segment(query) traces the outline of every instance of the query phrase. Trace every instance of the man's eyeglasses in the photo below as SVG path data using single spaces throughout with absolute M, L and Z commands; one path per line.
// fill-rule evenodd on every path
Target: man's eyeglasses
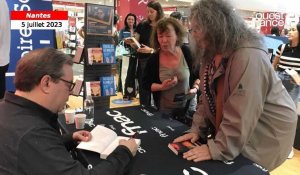
M 69 91 L 72 91 L 75 86 L 75 85 L 76 84 L 71 81 L 66 80 L 62 78 L 55 76 L 52 75 L 51 77 L 56 78 L 70 85 L 67 87 L 69 87 Z
M 196 25 L 192 27 L 191 25 L 189 30 L 188 30 L 190 34 L 191 34 L 195 32 L 195 33 L 200 32 L 202 32 L 200 27 L 197 25 Z

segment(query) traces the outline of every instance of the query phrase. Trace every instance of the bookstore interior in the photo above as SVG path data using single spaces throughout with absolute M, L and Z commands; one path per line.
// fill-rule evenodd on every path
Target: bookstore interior
M 114 107 L 113 98 L 118 105 L 116 107 L 129 106 L 125 101 L 117 99 L 121 96 L 116 93 L 119 78 L 118 73 L 126 74 L 126 69 L 118 68 L 117 64 L 119 55 L 117 56 L 112 53 L 116 51 L 111 43 L 107 42 L 107 38 L 102 38 L 107 34 L 105 30 L 100 30 L 104 35 L 90 38 L 88 33 L 85 39 L 77 32 L 84 26 L 88 25 L 88 20 L 94 20 L 84 16 L 89 16 L 89 10 L 96 9 L 92 5 L 101 6 L 109 6 L 115 8 L 103 10 L 114 12 L 119 15 L 119 21 L 116 27 L 119 30 L 124 27 L 124 18 L 129 12 L 136 13 L 139 22 L 146 16 L 145 10 L 146 1 L 131 1 L 115 0 L 86 0 L 84 5 L 83 1 L 65 0 L 53 0 L 53 10 L 67 10 L 69 15 L 69 28 L 60 31 L 56 31 L 56 36 L 57 48 L 62 50 L 68 54 L 74 55 L 74 60 L 77 64 L 74 69 L 78 83 L 86 88 L 77 88 L 77 91 L 71 99 L 75 99 L 82 103 L 81 96 L 92 95 L 95 102 L 95 106 Z M 234 5 L 237 12 L 240 13 L 249 27 L 254 29 L 258 32 L 265 35 L 270 35 L 271 27 L 278 26 L 280 30 L 287 29 L 294 23 L 298 23 L 300 18 L 300 12 L 297 6 L 293 5 L 292 1 L 269 1 L 253 0 L 247 1 L 231 0 Z M 184 20 L 188 20 L 190 6 L 193 5 L 194 0 L 158 0 L 162 5 L 165 15 L 168 15 L 175 11 L 181 12 Z M 296 174 L 300 173 L 300 169 L 294 167 L 295 163 L 299 165 L 300 159 L 300 153 L 297 153 L 292 162 L 279 168 L 271 173 L 272 175 L 283 174 Z M 136 9 L 140 2 L 145 6 Z M 96 69 L 106 69 L 109 73 L 102 71 Z M 277 48 L 273 48 L 273 57 Z M 95 40 L 103 42 L 95 44 Z M 93 32 L 91 28 L 90 32 L 94 37 Z M 135 98 L 137 105 L 139 100 Z M 286 169 L 292 169 L 292 171 L 286 171 Z M 90 71 L 91 66 L 95 67 Z M 127 59 L 125 56 L 123 62 Z M 83 57 L 86 57 L 84 62 Z M 124 88 L 124 82 L 122 82 Z
M 114 27 L 118 30 L 123 29 L 125 17 L 128 13 L 132 13 L 136 14 L 138 22 L 142 21 L 146 15 L 146 5 L 149 0 L 136 0 L 132 1 L 122 0 L 52 0 L 51 8 L 55 11 L 68 11 L 68 27 L 55 31 L 55 40 L 54 46 L 65 53 L 71 55 L 75 64 L 73 65 L 75 86 L 72 94 L 69 99 L 68 105 L 76 110 L 80 111 L 87 105 L 85 99 L 92 99 L 96 109 L 112 108 L 112 106 L 123 107 L 138 105 L 139 103 L 138 94 L 135 99 L 127 100 L 123 100 L 124 89 L 119 91 L 118 86 L 125 87 L 124 82 L 128 64 L 128 57 L 118 53 L 120 48 L 113 42 Z M 299 2 L 298 5 L 292 3 L 296 1 L 286 0 L 285 1 L 279 0 L 274 1 L 264 0 L 250 0 L 246 1 L 238 0 L 230 0 L 235 6 L 234 10 L 241 14 L 248 26 L 265 35 L 270 35 L 271 27 L 278 26 L 280 30 L 289 29 L 292 24 L 299 22 L 300 17 Z M 189 9 L 195 0 L 158 0 L 162 5 L 164 12 L 167 16 L 176 11 L 180 12 L 188 24 Z M 286 174 L 295 175 L 300 173 L 300 151 L 295 150 L 296 156 L 288 162 L 271 173 L 271 175 Z M 119 16 L 118 23 L 113 27 L 114 13 Z M 123 59 L 122 66 L 118 63 Z M 274 48 L 272 55 L 276 49 Z
M 107 41 L 107 36 L 109 36 L 108 27 L 111 27 L 112 14 L 118 14 L 119 18 L 116 28 L 118 31 L 124 27 L 124 18 L 129 12 L 136 13 L 139 23 L 146 15 L 145 10 L 146 1 L 134 2 L 118 0 L 87 0 L 83 1 L 75 0 L 53 0 L 53 10 L 68 10 L 69 24 L 68 28 L 56 30 L 56 47 L 68 54 L 74 56 L 75 68 L 77 83 L 81 82 L 83 86 L 76 86 L 74 95 L 84 96 L 88 93 L 94 96 L 115 96 L 118 83 L 118 77 L 102 75 L 109 80 L 104 82 L 116 82 L 109 88 L 104 90 L 99 81 L 89 74 L 85 73 L 84 69 L 95 65 L 96 69 L 101 68 L 111 69 L 113 76 L 120 71 L 116 63 L 119 55 L 116 56 L 113 52 L 119 52 L 118 48 L 115 49 L 114 45 Z M 272 26 L 278 26 L 280 30 L 289 28 L 291 24 L 298 22 L 300 15 L 293 5 L 277 1 L 271 4 L 267 1 L 263 1 L 256 0 L 246 1 L 242 3 L 236 0 L 231 0 L 236 9 L 243 17 L 248 26 L 265 35 L 269 35 Z M 94 43 L 95 37 L 88 40 L 89 37 L 84 39 L 81 33 L 84 27 L 90 27 L 84 25 L 89 23 L 88 19 L 92 22 L 98 21 L 92 16 L 89 17 L 89 13 L 98 8 L 98 6 L 103 8 L 104 11 L 110 11 L 110 19 L 106 21 L 100 21 L 100 25 L 105 23 L 106 27 L 98 30 L 92 29 L 87 29 L 87 35 L 92 35 L 104 42 L 97 44 Z M 164 12 L 167 17 L 171 12 L 177 11 L 181 13 L 184 20 L 188 20 L 190 6 L 193 5 L 194 0 L 158 0 L 162 5 Z M 276 48 L 273 48 L 273 55 L 275 54 Z M 138 4 L 139 8 L 133 8 L 137 6 Z M 87 18 L 84 17 L 87 12 Z M 82 82 L 84 77 L 85 83 Z M 120 8 L 121 6 L 127 8 Z M 84 62 L 86 59 L 86 65 Z M 85 19 L 87 20 L 85 24 Z

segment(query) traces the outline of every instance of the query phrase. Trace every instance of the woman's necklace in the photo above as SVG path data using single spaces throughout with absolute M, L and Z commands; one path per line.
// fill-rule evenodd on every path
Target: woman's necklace
M 209 67 L 214 65 L 206 65 L 205 69 L 204 78 L 204 84 L 203 82 L 204 88 L 204 93 L 209 105 L 209 108 L 212 114 L 214 115 L 216 114 L 215 101 L 210 91 L 209 82 L 211 81 L 210 79 L 212 78 L 212 74 L 213 73 L 209 72 L 213 70 Z

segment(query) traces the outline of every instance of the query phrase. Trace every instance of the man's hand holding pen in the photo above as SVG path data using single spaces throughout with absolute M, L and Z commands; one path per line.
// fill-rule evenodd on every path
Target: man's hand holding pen
M 81 142 L 79 141 L 84 141 L 86 142 L 90 140 L 91 138 L 92 137 L 90 132 L 89 131 L 81 130 L 82 131 L 78 131 L 74 132 L 72 136 L 73 140 L 77 141 Z
M 130 138 L 130 139 L 134 139 L 137 138 L 137 137 L 139 133 L 138 131 L 134 133 Z
M 137 151 L 138 146 L 134 138 L 136 138 L 138 134 L 138 132 L 135 133 L 135 134 L 130 137 L 130 139 L 126 140 L 120 140 L 119 144 L 122 145 L 126 146 L 131 152 L 133 156 L 135 156 Z

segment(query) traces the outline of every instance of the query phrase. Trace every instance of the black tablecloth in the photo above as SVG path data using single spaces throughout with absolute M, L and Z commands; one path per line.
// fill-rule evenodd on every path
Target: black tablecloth
M 162 115 L 162 114 L 151 109 L 139 107 L 131 107 L 127 108 L 123 108 L 103 110 L 95 110 L 95 124 L 103 124 L 107 127 L 114 130 L 119 136 L 129 136 L 138 131 L 141 133 L 137 137 L 141 139 L 141 144 L 138 150 L 138 152 L 130 166 L 127 174 L 134 175 L 180 175 L 178 174 L 189 175 L 195 174 L 199 175 L 207 173 L 209 175 L 254 175 L 258 174 L 262 175 L 269 174 L 267 170 L 240 155 L 234 160 L 225 162 L 221 161 L 205 161 L 196 163 L 186 160 L 181 157 L 177 156 L 169 150 L 168 145 L 175 138 L 181 135 L 189 129 L 186 125 Z M 99 154 L 81 150 L 78 156 L 83 156 L 85 160 L 95 166 L 101 160 Z M 65 122 L 64 117 L 59 117 L 59 122 L 63 130 L 67 132 L 71 132 L 76 130 L 74 125 L 66 125 Z M 85 129 L 92 130 L 89 126 L 85 125 Z

